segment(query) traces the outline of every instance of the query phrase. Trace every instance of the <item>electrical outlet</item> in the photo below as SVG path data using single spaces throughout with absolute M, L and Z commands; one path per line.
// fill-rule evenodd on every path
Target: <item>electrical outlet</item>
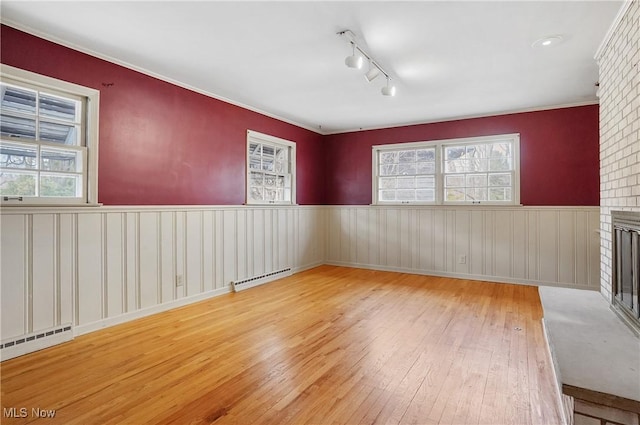
M 178 274 L 177 276 L 176 274 L 176 285 L 177 287 L 185 285 L 184 284 L 184 276 L 182 274 Z
M 458 264 L 466 264 L 466 255 L 460 255 L 458 258 Z

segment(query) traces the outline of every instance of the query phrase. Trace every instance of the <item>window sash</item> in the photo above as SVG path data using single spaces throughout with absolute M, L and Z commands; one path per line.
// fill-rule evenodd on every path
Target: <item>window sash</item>
M 382 205 L 412 204 L 419 205 L 519 205 L 519 134 L 500 135 L 422 142 L 403 143 L 373 146 L 372 164 L 373 172 L 372 196 L 373 204 Z M 383 168 L 385 162 L 399 152 L 412 150 L 417 151 L 423 149 L 431 149 L 435 151 L 435 165 L 433 173 L 414 173 L 412 168 L 405 168 L 405 176 L 413 176 L 417 179 L 414 188 L 408 187 L 401 192 L 398 184 L 387 178 L 389 167 Z M 417 196 L 417 190 L 423 191 L 422 197 Z M 415 190 L 415 196 L 410 195 L 411 188 Z M 429 197 L 425 196 L 424 191 L 429 191 Z M 420 187 L 417 178 L 422 178 Z
M 20 169 L 0 163 L 0 172 L 34 176 L 38 186 L 39 196 L 16 196 L 5 194 L 0 195 L 0 206 L 72 205 L 97 205 L 97 175 L 99 91 L 34 73 L 0 63 L 0 79 L 2 83 L 2 100 L 7 89 L 17 91 L 9 101 L 4 103 L 2 109 L 3 118 L 18 120 L 23 123 L 29 120 L 36 130 L 30 134 L 22 134 L 12 135 L 3 133 L 0 137 L 0 143 L 4 146 L 28 146 L 32 155 L 35 149 L 37 162 L 33 167 Z M 66 138 L 71 133 L 75 134 L 73 138 Z M 12 129 L 6 126 L 3 131 Z M 50 190 L 48 195 L 44 189 Z
M 295 143 L 268 135 L 248 130 L 247 135 L 247 148 L 246 203 L 258 205 L 283 205 L 295 204 Z

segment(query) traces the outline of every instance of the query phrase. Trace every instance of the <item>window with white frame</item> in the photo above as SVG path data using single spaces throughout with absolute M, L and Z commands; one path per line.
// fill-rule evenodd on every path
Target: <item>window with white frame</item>
M 247 204 L 295 204 L 295 149 L 297 145 L 293 142 L 253 131 L 247 130 Z
M 3 65 L 0 85 L 0 201 L 2 205 L 77 204 L 97 203 L 97 124 L 99 96 L 98 91 Z
M 519 134 L 514 134 L 423 142 L 392 144 L 373 147 L 373 196 L 374 204 L 485 204 L 508 205 L 519 204 Z

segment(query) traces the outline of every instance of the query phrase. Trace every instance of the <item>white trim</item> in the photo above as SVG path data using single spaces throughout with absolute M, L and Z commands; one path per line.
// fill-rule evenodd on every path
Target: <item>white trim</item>
M 474 280 L 495 283 L 505 283 L 522 285 L 543 286 L 563 287 L 568 288 L 594 291 L 598 290 L 586 285 L 565 285 L 555 282 L 515 278 L 505 278 L 494 275 L 485 275 L 469 274 L 450 272 L 445 272 L 430 270 L 416 269 L 401 267 L 385 266 L 373 264 L 367 264 L 354 262 L 328 261 L 324 263 L 328 265 L 364 269 L 382 271 L 390 271 L 410 274 L 454 278 L 468 280 Z
M 629 8 L 633 2 L 633 0 L 624 0 L 616 16 L 612 22 L 608 30 L 596 51 L 593 58 L 599 61 L 614 34 L 627 12 Z
M 599 105 L 599 99 L 555 105 L 542 106 L 493 112 L 437 118 L 431 120 L 419 121 L 410 121 L 396 124 L 364 127 L 319 133 L 323 135 L 335 135 L 356 132 L 375 130 L 382 130 L 414 126 L 442 123 L 447 122 L 483 118 L 488 118 L 516 114 L 571 108 L 595 105 Z
M 296 182 L 296 143 L 285 139 L 251 130 L 247 130 L 246 147 L 245 146 L 246 159 L 245 164 L 246 168 L 245 181 L 245 204 L 253 206 L 283 206 L 296 205 L 296 191 L 297 187 Z M 251 171 L 249 153 L 249 147 L 252 142 L 280 145 L 289 148 L 289 158 L 290 168 L 289 173 L 291 176 L 291 186 L 290 201 L 285 201 L 269 202 L 263 203 L 254 201 L 250 201 L 249 184 Z M 259 172 L 261 170 L 255 170 Z
M 231 292 L 231 286 L 225 286 L 225 287 L 187 297 L 182 298 L 162 304 L 145 308 L 122 314 L 122 315 L 101 320 L 91 323 L 74 327 L 74 335 L 78 336 L 98 330 L 127 322 L 176 308 L 184 306 L 211 298 L 226 294 Z
M 86 179 L 83 183 L 83 187 L 86 197 L 81 200 L 74 198 L 65 205 L 76 206 L 85 206 L 97 204 L 98 196 L 98 163 L 99 141 L 99 114 L 100 94 L 98 90 L 35 73 L 0 63 L 0 76 L 31 86 L 35 85 L 39 88 L 51 88 L 58 92 L 68 94 L 75 98 L 79 96 L 87 99 L 83 111 L 84 116 L 82 126 L 86 132 L 86 138 L 83 148 L 85 156 L 84 160 L 85 164 Z M 44 197 L 36 197 L 23 201 L 20 205 L 1 203 L 2 207 L 7 206 L 36 206 L 59 203 L 65 201 L 61 199 L 48 199 Z M 37 142 L 44 145 L 46 143 Z
M 402 142 L 372 146 L 372 205 L 383 206 L 401 205 L 405 206 L 412 205 L 435 205 L 442 206 L 475 205 L 516 206 L 520 205 L 520 133 L 515 133 L 484 136 L 410 142 Z M 494 142 L 504 140 L 512 144 L 513 148 L 513 168 L 510 172 L 513 176 L 512 187 L 512 194 L 513 200 L 509 202 L 485 201 L 474 204 L 467 202 L 461 202 L 445 201 L 444 196 L 444 176 L 442 152 L 444 147 L 452 145 L 468 145 Z M 380 152 L 391 151 L 397 151 L 403 149 L 418 149 L 421 148 L 435 148 L 435 200 L 431 202 L 407 201 L 408 202 L 397 201 L 385 202 L 378 199 L 379 164 L 378 159 Z

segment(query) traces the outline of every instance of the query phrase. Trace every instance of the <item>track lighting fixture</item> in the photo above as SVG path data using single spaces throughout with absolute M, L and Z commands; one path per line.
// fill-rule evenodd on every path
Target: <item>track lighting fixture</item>
M 363 60 L 362 56 L 358 55 L 356 55 L 356 47 L 355 43 L 352 42 L 353 52 L 351 56 L 346 57 L 345 62 L 346 65 L 350 68 L 360 69 L 362 68 Z
M 338 31 L 338 35 L 345 38 L 352 45 L 352 55 L 345 58 L 345 63 L 349 68 L 362 69 L 363 57 L 367 59 L 369 63 L 369 67 L 368 70 L 364 76 L 367 82 L 371 82 L 381 74 L 385 75 L 386 81 L 386 86 L 382 87 L 381 91 L 384 96 L 395 96 L 396 90 L 395 86 L 390 84 L 391 77 L 377 62 L 372 56 L 367 53 L 357 44 L 355 35 L 351 30 Z
M 387 77 L 387 82 L 386 86 L 382 87 L 381 92 L 383 95 L 388 96 L 395 96 L 396 90 L 395 86 L 394 85 L 390 85 L 390 79 L 391 78 Z
M 369 69 L 368 71 L 365 75 L 365 79 L 369 82 L 373 81 L 380 74 L 380 70 L 375 66 L 372 65 L 371 61 L 369 61 Z

